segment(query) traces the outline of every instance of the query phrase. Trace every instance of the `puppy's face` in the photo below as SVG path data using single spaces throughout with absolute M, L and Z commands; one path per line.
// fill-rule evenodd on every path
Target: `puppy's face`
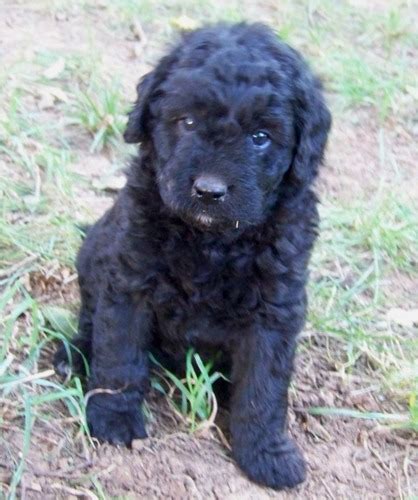
M 297 80 L 301 71 L 308 72 L 299 57 L 285 45 L 278 42 L 265 27 L 240 25 L 236 27 L 200 30 L 192 34 L 146 78 L 139 88 L 139 101 L 131 114 L 125 138 L 130 142 L 146 139 L 152 145 L 155 157 L 156 178 L 162 200 L 168 209 L 191 224 L 210 230 L 259 224 L 263 221 L 286 193 L 286 187 L 298 189 L 290 174 L 301 142 L 301 118 L 298 114 Z M 303 176 L 310 177 L 308 171 Z
M 255 63 L 232 66 L 228 64 L 227 55 L 234 56 L 233 51 L 227 51 L 216 58 L 216 62 L 206 63 L 199 69 L 178 71 L 162 84 L 163 95 L 151 108 L 154 117 L 152 135 L 158 156 L 157 179 L 162 199 L 171 210 L 192 222 L 209 227 L 259 223 L 275 201 L 278 187 L 292 160 L 295 142 L 293 115 L 285 88 L 279 97 L 276 89 L 268 83 L 268 69 L 264 65 Z M 256 84 L 257 80 L 265 82 L 261 87 Z M 223 71 L 223 75 L 217 74 L 216 70 Z M 247 75 L 247 81 L 241 81 Z

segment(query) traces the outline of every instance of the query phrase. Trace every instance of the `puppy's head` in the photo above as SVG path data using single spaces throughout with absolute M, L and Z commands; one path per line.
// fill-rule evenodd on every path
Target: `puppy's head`
M 138 86 L 138 98 L 130 115 L 124 139 L 129 143 L 144 142 L 153 149 L 155 159 L 156 177 L 162 201 L 170 211 L 192 224 L 211 230 L 220 230 L 226 227 L 260 224 L 278 204 L 294 199 L 308 187 L 315 176 L 322 157 L 331 120 L 322 96 L 320 85 L 298 53 L 279 40 L 270 29 L 260 24 L 249 25 L 241 24 L 200 29 L 185 36 L 181 44 L 159 62 L 155 70 L 145 76 Z

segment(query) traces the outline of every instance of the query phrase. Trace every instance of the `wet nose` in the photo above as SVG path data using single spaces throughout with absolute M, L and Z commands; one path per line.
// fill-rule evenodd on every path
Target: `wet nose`
M 226 184 L 220 179 L 216 177 L 210 176 L 200 176 L 194 181 L 192 190 L 194 195 L 196 196 L 204 202 L 209 203 L 217 201 L 222 201 L 225 197 L 228 189 Z

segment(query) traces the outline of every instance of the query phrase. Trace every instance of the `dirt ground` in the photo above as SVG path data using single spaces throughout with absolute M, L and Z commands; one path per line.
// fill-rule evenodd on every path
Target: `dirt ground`
M 345 381 L 320 351 L 326 346 L 317 339 L 308 354 L 299 354 L 295 386 L 299 397 L 292 401 L 289 421 L 291 432 L 305 453 L 309 466 L 308 480 L 298 489 L 287 492 L 278 492 L 258 486 L 248 481 L 235 465 L 217 430 L 209 430 L 195 437 L 181 430 L 185 426 L 163 397 L 152 393 L 149 404 L 153 419 L 147 427 L 151 438 L 135 441 L 132 450 L 103 445 L 92 452 L 80 442 L 77 450 L 70 445 L 62 427 L 71 423 L 71 418 L 61 418 L 59 426 L 54 422 L 34 432 L 22 486 L 22 497 L 32 499 L 79 498 L 95 498 L 90 491 L 91 477 L 99 479 L 107 498 L 195 499 L 216 499 L 313 498 L 323 499 L 358 498 L 400 498 L 405 479 L 404 469 L 414 457 L 416 451 L 409 435 L 395 435 L 372 421 L 320 418 L 309 416 L 303 408 L 325 405 L 362 408 L 370 411 L 382 409 L 382 405 L 368 394 L 356 377 Z M 10 429 L 7 433 L 10 445 L 18 451 L 23 435 L 16 429 Z M 0 455 L 0 462 L 7 458 Z
M 305 484 L 291 492 L 275 492 L 249 482 L 234 464 L 221 430 L 213 428 L 194 436 L 185 431 L 184 423 L 162 396 L 155 392 L 150 395 L 149 407 L 152 417 L 148 425 L 149 439 L 135 442 L 132 450 L 103 445 L 93 449 L 82 437 L 74 435 L 74 443 L 68 441 L 68 429 L 74 420 L 62 406 L 59 420 L 52 419 L 35 427 L 22 481 L 21 497 L 28 499 L 53 499 L 98 498 L 91 485 L 97 480 L 105 498 L 194 499 L 253 499 L 276 498 L 326 499 L 355 498 L 404 498 L 403 491 L 418 491 L 416 463 L 418 444 L 409 433 L 394 433 L 372 420 L 312 416 L 305 410 L 311 406 L 348 407 L 368 411 L 381 411 L 397 408 L 394 402 L 378 400 L 370 389 L 374 381 L 357 375 L 343 375 L 333 357 L 327 355 L 329 349 L 340 350 L 338 342 L 311 330 L 307 325 L 298 358 L 289 419 L 290 430 L 304 452 L 308 462 L 309 475 Z M 77 8 L 62 16 L 47 15 L 41 10 L 24 8 L 23 2 L 6 2 L 0 8 L 1 54 L 6 62 L 9 53 L 20 51 L 28 56 L 42 49 L 64 50 L 69 47 L 89 51 L 89 38 L 93 29 L 96 44 L 101 47 L 104 63 L 122 78 L 127 94 L 132 97 L 137 80 L 150 66 L 161 46 L 152 40 L 152 33 L 147 33 L 148 46 L 144 55 L 134 56 L 134 41 L 118 37 L 101 22 L 106 12 L 99 8 L 90 10 L 88 16 Z M 324 196 L 349 200 L 358 193 L 376 192 L 379 177 L 393 175 L 392 166 L 382 166 L 377 117 L 371 111 L 351 111 L 347 116 L 337 116 L 329 143 L 326 164 L 318 188 Z M 397 161 L 401 185 L 415 197 L 418 178 L 416 163 L 418 147 L 409 128 L 390 121 L 383 130 L 387 154 Z M 23 434 L 17 422 L 12 422 L 1 429 L 9 445 L 9 450 L 0 450 L 0 482 L 7 484 L 22 446 Z M 91 155 L 83 140 L 72 137 L 79 158 L 72 168 L 91 180 L 100 178 L 109 161 L 105 153 Z M 112 201 L 112 196 L 84 186 L 78 189 L 81 202 L 99 216 Z M 58 304 L 77 293 L 74 286 L 55 283 L 49 298 Z M 416 282 L 397 284 L 403 298 L 412 302 L 418 291 Z M 51 350 L 44 353 L 41 369 L 50 369 Z M 225 430 L 225 416 L 221 410 L 218 425 Z M 48 109 L 48 119 L 58 119 L 56 112 Z

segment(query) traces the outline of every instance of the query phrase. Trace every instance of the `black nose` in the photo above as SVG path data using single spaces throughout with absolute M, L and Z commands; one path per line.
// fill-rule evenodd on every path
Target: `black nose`
M 193 194 L 205 202 L 209 202 L 220 201 L 224 199 L 228 189 L 226 184 L 220 179 L 216 177 L 208 176 L 199 176 L 195 181 L 192 188 Z

